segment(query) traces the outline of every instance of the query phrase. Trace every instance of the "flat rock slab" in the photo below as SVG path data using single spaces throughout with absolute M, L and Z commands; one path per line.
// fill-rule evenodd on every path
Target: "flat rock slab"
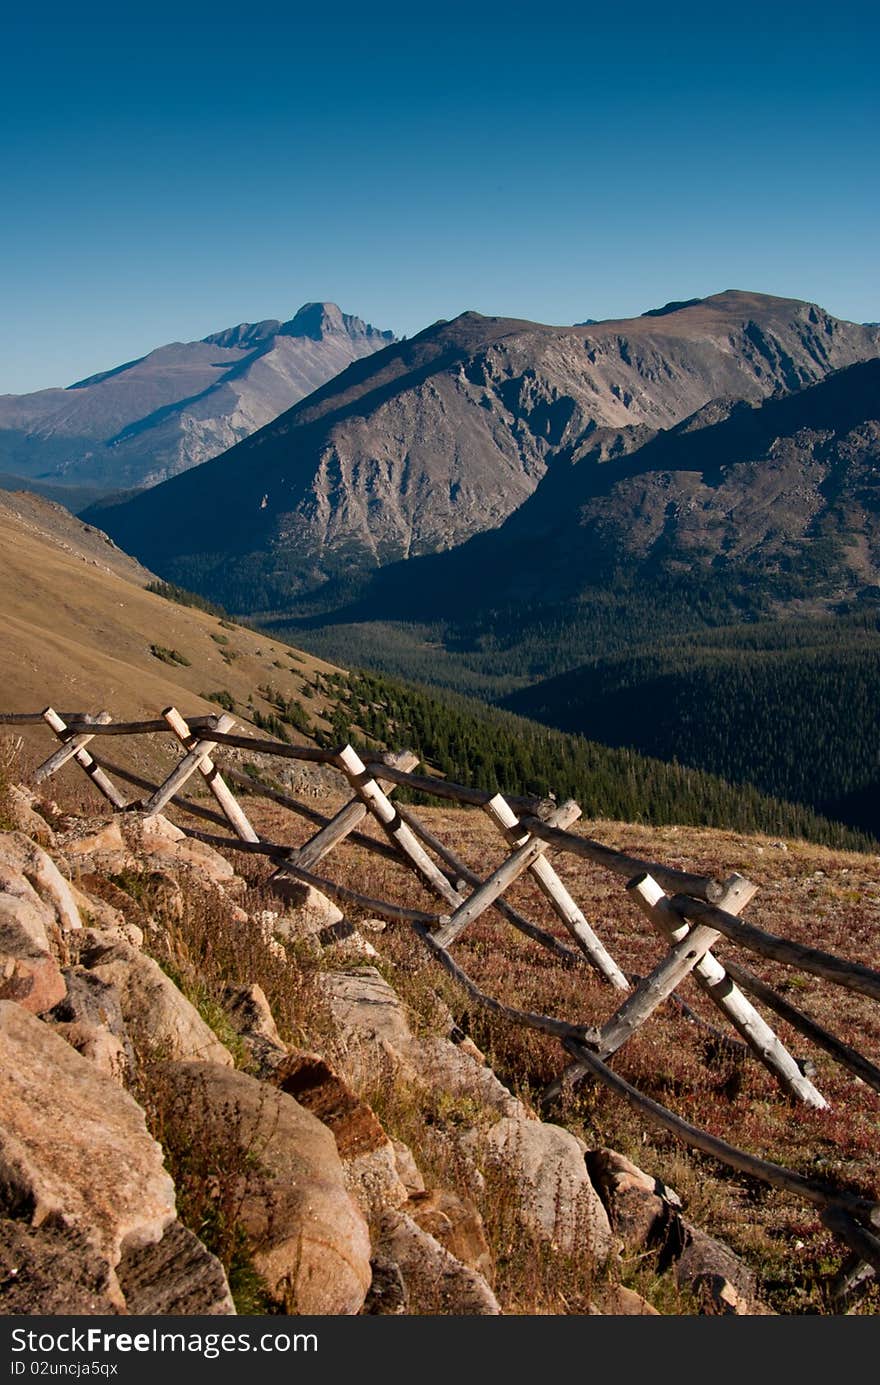
M 215 1145 L 227 1167 L 237 1159 L 242 1169 L 239 1222 L 246 1236 L 253 1266 L 262 1277 L 269 1294 L 284 1312 L 302 1314 L 358 1314 L 370 1284 L 370 1239 L 366 1221 L 346 1187 L 344 1173 L 331 1132 L 298 1102 L 278 1089 L 241 1072 L 208 1063 L 171 1063 L 161 1065 L 159 1072 L 207 1149 Z
M 0 1195 L 4 1211 L 38 1226 L 48 1222 L 80 1232 L 95 1253 L 113 1269 L 126 1246 L 157 1241 L 175 1216 L 174 1187 L 164 1167 L 162 1150 L 147 1132 L 143 1111 L 118 1084 L 101 1073 L 45 1024 L 11 1002 L 0 1002 Z
M 117 1270 L 117 1276 L 125 1298 L 128 1314 L 141 1316 L 168 1315 L 233 1315 L 236 1311 L 226 1276 L 220 1261 L 210 1253 L 196 1236 L 176 1220 L 167 1229 L 159 1242 L 125 1251 Z
M 32 1228 L 25 1222 L 0 1219 L 0 1315 L 77 1316 L 111 1315 L 119 1312 L 118 1295 L 112 1284 L 109 1266 L 93 1249 L 81 1234 L 50 1226 Z

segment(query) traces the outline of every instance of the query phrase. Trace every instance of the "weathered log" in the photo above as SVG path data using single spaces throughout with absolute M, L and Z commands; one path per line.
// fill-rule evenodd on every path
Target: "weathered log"
M 370 811 L 362 799 L 357 798 L 346 805 L 301 847 L 296 849 L 290 860 L 309 870 L 316 865 L 353 831 Z M 389 763 L 406 771 L 419 763 L 419 757 L 410 751 L 389 754 Z M 386 786 L 380 778 L 378 783 L 384 790 Z M 392 784 L 386 797 L 394 790 Z
M 213 795 L 238 836 L 242 840 L 254 842 L 259 840 L 259 835 L 224 781 L 216 765 L 209 755 L 203 755 L 198 764 L 198 768 Z M 162 712 L 163 719 L 187 751 L 195 751 L 199 744 L 199 737 L 193 733 L 185 720 L 175 707 L 168 707 Z
M 104 725 L 92 732 L 97 736 L 105 736 L 140 735 L 154 733 L 167 733 L 167 726 L 162 718 L 135 722 L 114 722 Z M 194 729 L 207 729 L 216 719 L 216 714 L 189 718 L 189 725 Z M 80 716 L 80 718 L 69 722 L 68 729 L 74 732 L 89 730 L 90 724 L 87 719 Z
M 63 733 L 59 733 L 62 737 L 63 744 L 47 758 L 33 773 L 32 780 L 37 784 L 52 776 L 66 764 L 75 757 L 76 752 L 93 740 L 94 730 L 84 733 L 72 734 L 69 727 Z M 89 724 L 96 726 L 104 725 L 112 721 L 111 713 L 103 709 L 93 718 L 88 718 Z M 43 719 L 47 719 L 44 712 Z
M 449 952 L 438 943 L 435 936 L 422 924 L 413 924 L 414 930 L 432 954 L 474 1001 L 482 1007 L 516 1024 L 535 1029 L 558 1038 L 571 1037 L 594 1043 L 598 1037 L 598 1032 L 592 1027 L 575 1025 L 543 1015 L 519 1010 L 508 1006 L 483 992 L 454 960 Z
M 89 753 L 84 748 L 77 748 L 74 753 L 73 758 L 88 775 L 97 788 L 111 803 L 117 810 L 127 807 L 127 801 Z M 69 729 L 64 721 L 53 708 L 48 707 L 41 714 L 41 719 L 45 721 L 61 739 L 68 733 Z
M 595 969 L 616 988 L 623 991 L 629 990 L 629 983 L 621 970 L 595 933 L 552 865 L 544 856 L 539 856 L 527 867 L 530 873 L 566 928 Z M 519 824 L 516 814 L 502 795 L 498 794 L 485 805 L 485 810 L 509 841 L 516 843 Z
M 253 753 L 324 764 L 335 764 L 338 754 L 338 750 L 296 745 L 268 739 L 253 737 L 225 732 L 212 733 L 216 744 L 245 749 Z
M 408 908 L 366 896 L 291 863 L 290 874 L 330 896 L 354 905 L 368 913 L 396 921 L 433 925 L 444 922 L 447 916 Z M 292 848 L 263 840 L 256 843 L 241 841 L 231 837 L 224 837 L 190 828 L 186 834 L 219 849 L 259 855 L 286 862 Z
M 467 900 L 462 902 L 445 925 L 434 935 L 441 946 L 448 948 L 466 926 L 492 905 L 497 898 L 547 849 L 547 843 L 530 837 L 508 857 Z M 575 820 L 581 811 L 577 804 L 570 800 L 558 808 L 553 815 L 553 820 L 566 826 Z
M 369 808 L 389 838 L 399 849 L 403 858 L 442 899 L 455 906 L 462 902 L 462 898 L 428 855 L 411 830 L 403 821 L 393 805 L 350 744 L 339 750 L 334 758 L 334 763 L 347 777 L 355 793 Z M 389 767 L 380 768 L 381 774 Z
M 423 794 L 472 806 L 483 807 L 494 797 L 494 793 L 465 786 L 446 779 L 404 772 L 394 769 L 387 772 L 384 777 L 398 784 L 407 786 Z M 546 806 L 546 801 L 530 796 L 506 795 L 508 801 L 517 811 L 537 813 Z M 366 766 L 368 773 L 379 774 L 383 772 L 383 765 L 371 763 Z
M 795 1060 L 761 1016 L 730 978 L 724 967 L 711 952 L 705 952 L 694 968 L 695 980 L 736 1028 L 758 1060 L 764 1064 L 789 1094 L 818 1109 L 826 1109 L 828 1103 L 811 1081 L 803 1074 Z M 705 926 L 690 929 L 679 922 L 680 916 L 674 911 L 657 883 L 649 876 L 640 876 L 630 883 L 629 889 L 636 901 L 660 933 L 673 940 L 678 947 L 687 946 L 688 940 Z M 757 888 L 739 876 L 732 876 L 722 900 L 732 918 L 730 907 L 743 908 Z M 715 934 L 713 943 L 719 935 L 716 930 L 708 929 Z
M 880 1069 L 855 1049 L 832 1034 L 798 1009 L 766 983 L 745 968 L 726 960 L 725 967 L 730 978 L 743 990 L 756 997 L 798 1031 L 826 1052 L 876 1091 L 880 1092 Z
M 642 872 L 650 873 L 666 888 L 682 892 L 704 900 L 718 900 L 723 892 L 723 886 L 713 879 L 688 873 L 653 862 L 648 862 L 605 846 L 599 842 L 561 830 L 538 818 L 526 815 L 520 818 L 521 825 L 531 833 L 559 849 L 592 861 L 628 878 Z
M 306 820 L 319 826 L 326 826 L 331 822 L 331 818 L 285 793 L 246 774 L 227 766 L 224 771 L 226 778 L 253 796 L 264 797 L 285 807 Z M 356 831 L 350 834 L 347 840 L 375 854 L 399 863 L 400 855 L 396 848 L 384 841 L 377 840 Z
M 228 820 L 225 815 L 214 811 L 181 795 L 175 795 L 170 801 L 172 805 L 191 815 L 224 827 L 228 827 Z M 104 755 L 97 762 L 101 769 L 111 772 L 123 781 L 150 793 L 154 792 L 159 786 L 147 779 L 113 762 L 108 761 Z
M 838 1207 L 871 1226 L 880 1211 L 880 1204 L 856 1194 L 847 1192 L 806 1177 L 784 1167 L 759 1158 L 697 1128 L 639 1091 L 609 1067 L 583 1043 L 570 1039 L 563 1039 L 567 1051 L 604 1084 L 622 1096 L 651 1120 L 685 1142 L 734 1169 L 802 1198 L 819 1207 Z
M 211 764 L 210 756 L 215 746 L 215 740 L 194 738 L 194 747 L 178 763 L 172 772 L 143 806 L 143 810 L 146 816 L 156 816 L 190 777 L 202 767 L 202 761 Z M 235 723 L 235 718 L 227 713 L 216 719 L 216 728 L 222 731 L 226 726 Z
M 732 941 L 763 956 L 820 977 L 842 987 L 876 999 L 880 999 L 880 973 L 859 963 L 847 961 L 827 952 L 774 935 L 734 917 L 725 911 L 710 904 L 678 894 L 670 902 L 670 906 L 681 917 L 693 922 L 706 922 Z
M 460 880 L 472 886 L 478 886 L 482 883 L 480 877 L 428 829 L 416 815 L 398 803 L 397 811 L 421 841 L 435 853 Z M 583 959 L 581 954 L 573 951 L 544 929 L 526 919 L 500 897 L 493 906 L 513 927 L 555 954 L 560 961 L 569 966 L 581 963 Z

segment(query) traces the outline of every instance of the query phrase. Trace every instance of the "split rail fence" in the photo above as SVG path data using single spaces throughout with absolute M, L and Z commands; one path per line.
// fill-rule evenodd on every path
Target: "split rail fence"
M 172 804 L 194 817 L 226 829 L 224 835 L 187 826 L 188 834 L 212 845 L 265 855 L 278 863 L 272 881 L 296 880 L 312 885 L 341 902 L 411 926 L 432 955 L 477 1004 L 509 1020 L 559 1038 L 571 1061 L 545 1094 L 545 1105 L 588 1075 L 608 1085 L 654 1123 L 730 1167 L 815 1204 L 822 1221 L 851 1251 L 835 1288 L 842 1301 L 853 1285 L 880 1271 L 880 1204 L 759 1158 L 697 1128 L 643 1094 L 612 1070 L 608 1063 L 664 1002 L 672 999 L 694 1022 L 706 1024 L 675 993 L 689 974 L 740 1038 L 724 1040 L 763 1063 L 789 1097 L 815 1109 L 827 1108 L 826 1099 L 753 1004 L 755 999 L 862 1081 L 880 1093 L 880 1067 L 825 1029 L 743 966 L 718 959 L 712 949 L 721 939 L 876 1001 L 880 1000 L 880 971 L 767 932 L 739 917 L 758 889 L 739 874 L 720 881 L 631 856 L 569 831 L 582 812 L 578 805 L 494 794 L 415 772 L 419 758 L 403 751 L 366 763 L 351 745 L 329 748 L 292 745 L 235 731 L 236 719 L 229 714 L 186 719 L 173 707 L 154 720 L 116 723 L 108 712 L 60 714 L 50 707 L 39 713 L 0 715 L 0 724 L 46 723 L 61 744 L 34 772 L 33 782 L 41 783 L 74 761 L 117 811 L 135 810 L 153 816 Z M 622 1000 L 598 1029 L 516 1009 L 484 993 L 451 956 L 450 947 L 477 918 L 493 907 L 505 920 L 569 966 L 590 965 Z M 601 941 L 548 858 L 550 848 L 591 861 L 627 879 L 626 891 L 669 949 L 647 977 L 628 977 Z M 391 801 L 399 784 L 444 800 L 482 808 L 506 842 L 510 854 L 482 880 L 408 808 Z M 317 872 L 322 861 L 346 840 L 408 868 L 443 905 L 442 913 L 419 910 L 368 897 Z M 349 785 L 353 797 L 333 818 L 231 766 L 218 767 L 215 754 L 227 746 L 266 756 L 333 766 Z M 94 746 L 106 737 L 170 734 L 182 754 L 174 769 L 157 785 L 106 759 Z M 276 801 L 318 828 L 305 844 L 295 847 L 261 838 L 230 786 Z M 521 914 L 503 895 L 526 872 L 536 882 L 569 938 L 568 944 Z M 203 779 L 218 806 L 213 810 L 181 793 L 193 776 Z M 382 831 L 379 840 L 357 829 L 370 817 Z M 141 790 L 141 797 L 127 797 L 117 780 Z

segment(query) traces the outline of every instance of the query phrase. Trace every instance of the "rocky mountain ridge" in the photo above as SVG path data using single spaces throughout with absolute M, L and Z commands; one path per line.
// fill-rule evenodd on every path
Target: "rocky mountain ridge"
M 595 472 L 690 418 L 692 428 L 710 421 L 716 399 L 755 402 L 820 381 L 833 371 L 879 354 L 880 333 L 860 325 L 840 323 L 814 305 L 733 290 L 654 316 L 564 329 L 467 313 L 362 362 L 206 467 L 105 512 L 100 521 L 120 542 L 159 570 L 196 589 L 212 589 L 235 610 L 276 609 L 318 592 L 324 583 L 394 562 L 458 547 L 476 534 L 497 528 L 535 492 L 544 477 L 561 468 Z M 192 517 L 206 508 L 210 521 L 199 538 Z
M 0 396 L 0 470 L 22 479 L 55 486 L 88 487 L 104 493 L 153 484 L 219 454 L 278 415 L 359 358 L 382 349 L 395 340 L 393 333 L 376 329 L 330 303 L 308 303 L 288 321 L 268 320 L 255 324 L 244 323 L 191 343 L 171 343 L 143 357 L 77 382 L 65 389 L 49 389 L 22 396 Z

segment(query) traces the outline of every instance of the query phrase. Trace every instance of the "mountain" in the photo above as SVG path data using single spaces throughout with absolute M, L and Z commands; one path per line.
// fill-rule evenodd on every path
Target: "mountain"
M 838 370 L 816 385 L 756 403 L 718 399 L 676 427 L 658 433 L 638 449 L 599 465 L 559 461 L 505 524 L 449 554 L 384 570 L 368 587 L 361 603 L 375 615 L 452 614 L 454 601 L 469 592 L 471 606 L 533 599 L 545 605 L 579 598 L 585 587 L 626 569 L 668 578 L 689 573 L 747 591 L 764 592 L 778 601 L 808 600 L 818 604 L 880 593 L 880 358 Z
M 214 461 L 100 514 L 100 521 L 121 543 L 157 569 L 192 588 L 212 592 L 236 610 L 279 610 L 318 593 L 327 581 L 347 582 L 386 564 L 455 548 L 484 531 L 497 529 L 554 473 L 601 477 L 609 465 L 688 419 L 703 428 L 730 411 L 732 401 L 753 404 L 822 380 L 833 371 L 880 354 L 880 331 L 838 321 L 813 304 L 731 290 L 702 301 L 669 305 L 657 314 L 587 326 L 557 327 L 467 313 L 351 366 L 343 374 Z
M 333 303 L 305 304 L 289 322 L 270 320 L 228 328 L 197 342 L 164 345 L 146 356 L 61 389 L 51 389 L 21 396 L 0 396 L 0 471 L 48 486 L 89 487 L 102 493 L 152 485 L 225 451 L 360 358 L 385 348 L 396 339 L 343 312 Z

